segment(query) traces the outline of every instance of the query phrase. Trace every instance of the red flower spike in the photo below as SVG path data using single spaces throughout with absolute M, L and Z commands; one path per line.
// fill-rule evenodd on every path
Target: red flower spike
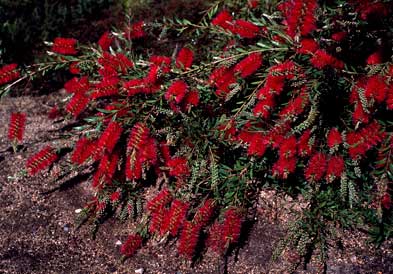
M 268 146 L 268 142 L 267 138 L 263 134 L 257 133 L 256 134 L 255 133 L 250 141 L 250 142 L 247 153 L 249 155 L 254 155 L 260 157 L 262 157 L 264 154 Z
M 345 164 L 344 159 L 340 156 L 332 156 L 328 161 L 327 165 L 326 178 L 327 182 L 332 182 L 335 178 L 339 178 L 341 177 L 343 173 L 345 168 Z
M 0 86 L 7 83 L 12 81 L 15 80 L 20 77 L 20 72 L 16 69 L 18 65 L 16 64 L 8 64 L 10 65 L 6 65 L 0 68 Z
M 136 251 L 141 247 L 142 243 L 142 239 L 140 235 L 136 234 L 133 234 L 129 235 L 125 243 L 121 246 L 120 251 L 123 256 L 129 257 L 135 254 Z
M 212 199 L 208 199 L 203 202 L 202 206 L 199 207 L 195 214 L 192 222 L 197 226 L 202 227 L 200 228 L 205 227 L 209 223 L 213 216 L 215 211 L 214 201 Z
M 382 197 L 381 202 L 381 206 L 387 210 L 389 210 L 392 206 L 392 200 L 390 195 L 388 194 L 390 193 L 385 193 Z
M 48 114 L 48 118 L 52 120 L 57 118 L 58 116 L 59 118 L 60 112 L 57 106 L 53 106 L 49 111 Z
M 117 95 L 119 90 L 117 86 L 119 82 L 119 78 L 104 78 L 101 82 L 95 85 L 95 89 L 94 90 L 91 94 L 91 98 L 95 99 L 103 97 L 114 96 L 112 95 Z
M 53 148 L 49 146 L 46 146 L 40 151 L 29 158 L 26 163 L 26 168 L 28 172 L 30 175 L 34 175 L 38 173 L 40 171 L 48 167 L 55 162 L 58 158 L 57 154 L 55 153 Z
M 161 230 L 161 235 L 165 234 L 168 230 L 174 238 L 177 234 L 182 225 L 186 218 L 187 213 L 189 208 L 189 204 L 181 201 L 179 200 L 174 200 L 171 205 L 168 215 L 166 215 L 166 220 L 165 225 L 161 227 L 162 231 Z
M 161 190 L 156 196 L 147 203 L 147 210 L 151 212 L 154 212 L 165 206 L 172 201 L 172 195 L 169 191 L 169 190 L 165 188 L 166 189 Z
M 112 43 L 114 39 L 110 32 L 107 31 L 101 36 L 98 42 L 98 44 L 101 48 L 103 51 L 107 51 Z
M 182 80 L 178 80 L 173 82 L 172 83 L 168 89 L 165 94 L 165 99 L 169 101 L 173 101 L 172 100 L 176 101 L 176 103 L 180 103 L 183 99 L 186 94 L 188 88 L 187 84 L 183 81 Z
M 178 247 L 178 252 L 181 256 L 182 255 L 191 260 L 194 256 L 199 237 L 200 231 L 200 227 L 188 221 L 187 220 L 184 224 L 183 228 L 180 235 Z
M 126 31 L 127 39 L 136 39 L 141 38 L 145 36 L 146 36 L 146 34 L 144 30 L 144 21 L 140 21 L 133 24 L 132 24 L 130 29 Z
M 365 124 L 369 122 L 370 116 L 369 114 L 365 112 L 361 103 L 359 102 L 358 102 L 355 107 L 352 118 L 353 118 L 353 122 L 355 125 L 360 122 L 361 123 L 365 123 Z
M 248 0 L 248 6 L 251 8 L 257 8 L 259 4 L 259 0 Z
M 342 31 L 344 32 L 337 32 L 333 34 L 332 34 L 331 38 L 336 41 L 339 42 L 343 40 L 348 34 L 349 33 Z
M 77 78 L 75 77 L 68 81 L 64 84 L 64 89 L 69 93 L 80 93 L 84 94 L 89 90 L 90 86 L 89 81 L 87 76 L 85 76 L 81 78 Z
M 80 93 L 77 93 L 73 95 L 73 96 L 66 106 L 66 111 L 74 116 L 74 118 L 77 118 L 82 111 L 86 108 L 89 102 L 89 98 L 87 98 L 84 94 Z
M 272 172 L 273 170 L 273 176 L 276 176 L 282 179 L 287 179 L 288 175 L 294 172 L 296 168 L 296 159 L 295 157 L 287 158 L 280 157 L 277 162 L 273 165 Z
M 311 155 L 311 154 L 313 150 L 313 144 L 309 142 L 311 142 L 311 130 L 306 130 L 301 136 L 298 141 L 297 145 L 298 149 L 298 155 L 303 157 Z
M 310 182 L 317 182 L 322 179 L 325 174 L 327 166 L 327 162 L 325 154 L 321 153 L 322 152 L 318 152 L 313 155 L 309 161 L 308 165 L 304 172 L 306 180 Z
M 310 61 L 313 66 L 319 69 L 322 69 L 328 66 L 330 66 L 337 69 L 341 69 L 344 68 L 344 63 L 326 52 L 326 51 L 318 49 L 314 54 Z
M 192 64 L 194 57 L 194 52 L 188 48 L 182 48 L 179 52 L 179 53 L 176 60 L 176 66 L 181 69 L 185 69 L 186 70 L 190 68 Z
M 119 202 L 120 200 L 121 195 L 120 191 L 117 191 L 113 192 L 110 196 L 110 200 L 112 204 L 115 204 Z
M 382 63 L 382 57 L 380 52 L 376 52 L 372 54 L 367 58 L 366 63 L 368 65 L 377 65 Z
M 210 248 L 215 252 L 219 254 L 223 254 L 226 249 L 226 241 L 224 241 L 223 230 L 223 224 L 221 224 L 217 222 L 215 222 L 210 228 L 208 236 L 206 245 Z
M 12 113 L 10 117 L 9 127 L 8 132 L 8 139 L 13 142 L 22 142 L 23 137 L 25 128 L 26 120 L 26 114 L 24 113 Z
M 199 92 L 197 91 L 189 91 L 185 96 L 183 100 L 184 108 L 187 112 L 188 111 L 190 110 L 192 106 L 197 106 L 199 103 Z
M 341 144 L 343 140 L 342 139 L 341 134 L 338 130 L 337 128 L 332 128 L 329 132 L 327 138 L 327 144 L 330 149 L 338 147 Z
M 242 78 L 245 78 L 253 74 L 259 69 L 262 64 L 262 54 L 260 53 L 253 53 L 248 56 L 242 60 L 235 66 L 234 71 L 235 73 L 239 73 Z
M 164 163 L 167 163 L 171 158 L 169 145 L 163 142 L 161 142 L 160 145 L 160 151 L 164 161 Z
M 368 78 L 365 89 L 364 93 L 365 97 L 369 99 L 372 98 L 379 103 L 382 103 L 385 99 L 388 91 L 388 87 L 383 76 L 375 75 Z
M 239 35 L 240 37 L 245 38 L 252 38 L 256 37 L 259 33 L 260 32 L 260 28 L 256 25 L 248 21 L 243 20 L 241 19 L 237 19 L 239 20 L 235 20 L 233 25 L 232 32 Z
M 72 62 L 69 67 L 69 69 L 70 73 L 76 75 L 81 73 L 81 69 L 78 67 L 79 63 L 77 62 Z
M 318 49 L 319 47 L 318 43 L 313 39 L 303 39 L 300 43 L 300 45 L 298 49 L 297 48 L 297 53 L 302 54 L 311 54 L 315 53 Z
M 295 0 L 293 1 L 288 1 L 283 5 L 280 8 L 283 12 L 286 19 L 287 29 L 287 33 L 290 37 L 294 38 L 297 36 L 306 36 L 314 30 L 316 29 L 315 18 L 314 14 L 317 7 L 317 1 L 315 0 L 304 1 L 300 0 Z
M 392 110 L 393 110 L 393 84 L 391 84 L 388 90 L 387 95 L 386 101 L 387 109 Z
M 242 218 L 237 209 L 232 208 L 228 210 L 224 213 L 223 229 L 222 234 L 223 232 L 223 239 L 226 243 L 226 245 L 237 243 L 238 240 L 240 236 L 242 222 Z
M 76 39 L 70 38 L 65 38 L 57 37 L 59 38 L 55 38 L 51 51 L 57 53 L 64 55 L 76 55 L 77 53 L 76 47 L 77 41 Z
M 227 30 L 231 30 L 233 25 L 232 24 L 233 18 L 229 13 L 228 11 L 224 10 L 223 10 L 212 20 L 212 24 L 218 26 L 222 27 L 222 28 Z
M 160 232 L 164 231 L 163 230 L 162 227 L 164 226 L 166 221 L 168 221 L 168 217 L 167 219 L 168 214 L 168 210 L 162 207 L 161 207 L 156 210 L 157 211 L 152 212 L 151 217 L 149 228 L 149 232 L 153 234 L 158 233 L 162 236 L 164 234 Z
M 171 68 L 170 69 L 171 62 L 171 58 L 166 56 L 160 56 L 155 55 L 151 56 L 149 61 L 154 64 L 160 67 L 161 72 L 165 74 L 170 72 Z
M 91 156 L 91 147 L 92 141 L 91 141 L 85 137 L 81 137 L 76 143 L 73 151 L 71 155 L 71 161 L 72 163 L 81 165 L 82 164 L 87 160 L 87 158 Z
M 170 176 L 179 177 L 188 176 L 190 173 L 189 168 L 187 164 L 187 159 L 183 157 L 174 157 L 167 162 L 167 165 L 169 169 L 169 174 Z
M 138 150 L 141 148 L 142 144 L 144 144 L 148 138 L 150 133 L 148 128 L 147 128 L 145 124 L 139 122 L 135 124 L 130 134 L 129 140 L 127 145 L 127 149 L 130 150 Z
M 381 127 L 378 122 L 374 121 L 363 128 L 357 132 L 349 132 L 347 135 L 347 142 L 349 146 L 348 152 L 351 158 L 354 159 L 359 158 L 357 157 L 362 156 L 369 150 L 379 143 L 384 138 L 384 134 L 380 133 Z
M 279 151 L 279 157 L 288 159 L 296 156 L 297 148 L 297 142 L 296 137 L 292 135 L 292 136 L 289 137 L 283 140 L 284 141 L 280 144 Z
M 118 141 L 120 137 L 123 130 L 120 124 L 116 122 L 113 121 L 109 123 L 107 127 L 101 135 L 97 143 L 97 149 L 100 151 L 104 151 L 104 150 L 110 153 L 111 153 Z

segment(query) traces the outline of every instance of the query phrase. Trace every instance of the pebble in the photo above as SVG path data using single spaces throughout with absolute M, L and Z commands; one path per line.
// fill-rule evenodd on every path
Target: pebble
M 76 209 L 75 212 L 75 213 L 79 214 L 82 210 L 83 209 L 78 208 L 80 209 Z
M 119 239 L 118 241 L 116 241 L 115 245 L 120 246 L 118 245 L 122 245 L 122 243 Z
M 144 273 L 144 269 L 142 268 L 138 268 L 140 269 L 136 269 L 135 272 L 135 273 L 139 274 L 143 274 Z

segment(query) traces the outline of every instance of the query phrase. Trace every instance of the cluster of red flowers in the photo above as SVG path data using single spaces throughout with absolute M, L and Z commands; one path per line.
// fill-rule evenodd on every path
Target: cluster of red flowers
M 40 171 L 48 167 L 55 162 L 58 158 L 57 154 L 55 153 L 53 148 L 49 146 L 46 146 L 40 151 L 29 158 L 26 163 L 26 168 L 30 175 L 34 175 L 38 173 Z
M 7 83 L 19 78 L 20 74 L 20 72 L 15 68 L 17 68 L 17 64 L 8 64 L 10 65 L 6 65 L 0 68 L 0 86 Z
M 76 55 L 77 53 L 76 47 L 77 41 L 76 39 L 70 38 L 66 38 L 59 37 L 55 38 L 51 51 L 59 54 L 66 55 Z
M 301 0 L 291 0 L 282 3 L 278 7 L 283 14 L 285 18 L 284 24 L 287 26 L 287 33 L 290 37 L 294 38 L 297 36 L 306 36 L 316 29 L 316 24 L 315 11 L 318 6 L 316 0 L 309 0 L 305 1 Z
M 111 33 L 107 31 L 101 36 L 98 42 L 98 44 L 101 48 L 103 51 L 107 51 L 111 45 L 114 39 L 114 38 L 111 34 Z
M 25 128 L 26 118 L 26 114 L 24 113 L 12 113 L 10 118 L 8 134 L 8 139 L 13 142 L 20 142 L 22 141 Z
M 129 235 L 126 241 L 121 247 L 120 251 L 123 256 L 129 257 L 135 254 L 136 251 L 140 248 L 142 244 L 142 240 L 143 240 L 141 236 L 137 234 L 132 234 L 130 235 Z
M 261 29 L 256 25 L 248 21 L 240 19 L 234 20 L 232 16 L 230 15 L 228 11 L 224 10 L 225 11 L 222 11 L 213 19 L 212 24 L 220 27 L 233 33 L 238 35 L 243 38 L 252 38 L 256 37 L 260 33 Z

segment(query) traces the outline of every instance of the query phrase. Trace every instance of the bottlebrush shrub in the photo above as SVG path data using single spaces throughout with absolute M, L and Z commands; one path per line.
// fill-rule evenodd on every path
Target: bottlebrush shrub
M 165 19 L 161 22 L 135 22 L 116 32 L 104 33 L 97 45 L 82 46 L 73 40 L 58 38 L 53 44 L 50 54 L 52 61 L 40 67 L 69 67 L 76 75 L 64 85 L 70 94 L 65 104 L 58 106 L 67 118 L 80 121 L 77 130 L 79 139 L 70 155 L 70 165 L 96 167 L 91 181 L 95 194 L 80 216 L 97 224 L 111 214 L 136 221 L 138 225 L 122 248 L 122 254 L 131 256 L 146 238 L 179 239 L 178 253 L 191 260 L 199 255 L 200 246 L 205 246 L 223 256 L 239 241 L 242 227 L 261 187 L 275 187 L 294 196 L 301 193 L 308 203 L 277 250 L 276 255 L 291 247 L 297 252 L 295 267 L 310 250 L 320 249 L 318 257 L 323 265 L 326 261 L 326 238 L 334 228 L 361 225 L 377 226 L 379 239 L 391 236 L 392 210 L 391 202 L 393 174 L 392 149 L 393 68 L 390 41 L 392 18 L 391 6 L 381 1 L 368 6 L 362 1 L 351 1 L 344 5 L 334 1 L 320 5 L 317 1 L 290 0 L 270 5 L 259 4 L 254 1 L 219 3 L 209 8 L 198 22 L 176 19 Z M 47 149 L 27 163 L 31 174 L 46 166 L 55 159 L 51 150 Z M 154 185 L 158 194 L 146 193 Z M 145 47 L 151 44 L 160 46 L 151 50 Z

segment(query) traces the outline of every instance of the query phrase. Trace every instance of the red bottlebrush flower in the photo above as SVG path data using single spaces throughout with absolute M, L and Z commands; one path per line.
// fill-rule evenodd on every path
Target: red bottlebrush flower
M 332 34 L 331 38 L 336 41 L 339 42 L 343 40 L 348 34 L 347 32 L 343 31 L 341 32 L 337 32 L 333 34 Z
M 232 32 L 239 35 L 240 37 L 245 38 L 252 38 L 256 37 L 259 33 L 260 32 L 260 28 L 256 25 L 250 22 L 240 19 L 236 20 L 235 20 L 233 25 Z
M 112 43 L 114 39 L 110 32 L 107 31 L 101 36 L 98 42 L 98 44 L 101 48 L 103 51 L 107 51 Z
M 219 67 L 212 72 L 209 78 L 209 83 L 217 87 L 218 90 L 216 92 L 218 96 L 224 96 L 228 93 L 230 92 L 230 88 L 231 84 L 233 84 L 237 82 L 236 78 L 235 77 L 233 69 L 224 67 Z
M 40 171 L 48 167 L 58 159 L 58 157 L 53 148 L 49 146 L 46 146 L 40 151 L 29 158 L 26 163 L 26 168 L 28 172 L 30 175 L 34 175 Z
M 250 155 L 254 155 L 260 157 L 262 157 L 264 154 L 268 146 L 268 142 L 266 138 L 267 137 L 262 134 L 258 133 L 256 133 L 250 141 L 250 144 L 248 148 L 247 154 Z
M 101 58 L 98 59 L 99 64 L 100 64 L 105 67 L 111 67 L 115 70 L 118 71 L 122 71 L 123 75 L 124 74 L 126 73 L 128 68 L 132 68 L 134 65 L 132 61 L 128 59 L 125 55 L 121 53 L 117 53 L 116 55 L 112 55 L 108 52 L 104 52 Z
M 127 90 L 128 94 L 128 96 L 132 96 L 138 94 L 149 94 L 155 91 L 155 89 L 148 87 L 147 87 L 144 79 L 132 79 L 128 81 L 123 83 L 123 87 Z
M 115 68 L 111 66 L 106 64 L 103 68 L 100 68 L 98 72 L 101 77 L 102 75 L 102 78 L 106 78 L 107 79 L 112 78 L 116 78 L 118 77 L 118 73 L 116 69 Z
M 137 156 L 139 161 L 140 161 L 143 163 L 149 163 L 153 165 L 157 162 L 157 147 L 156 142 L 154 138 L 148 138 L 141 148 L 140 149 Z
M 99 187 L 101 188 L 104 183 L 110 184 L 113 177 L 116 171 L 119 159 L 119 154 L 115 153 L 111 155 L 105 153 L 101 159 L 97 170 L 94 176 L 93 177 L 93 182 L 92 186 L 95 187 Z
M 141 247 L 142 243 L 142 239 L 140 235 L 136 234 L 133 234 L 129 235 L 125 243 L 121 246 L 120 251 L 123 256 L 129 257 L 135 254 L 136 251 Z
M 192 106 L 197 106 L 199 103 L 199 92 L 197 91 L 189 91 L 185 96 L 183 100 L 185 110 L 188 111 L 190 110 Z
M 368 78 L 364 93 L 365 97 L 369 99 L 372 98 L 376 100 L 379 104 L 385 100 L 387 92 L 388 92 L 388 87 L 386 83 L 384 78 L 378 75 L 375 75 Z
M 274 97 L 271 94 L 268 98 L 264 99 L 263 99 L 257 103 L 253 110 L 253 114 L 258 117 L 263 117 L 261 118 L 265 119 L 269 118 L 271 109 L 274 107 L 275 103 Z
M 259 0 L 248 0 L 248 4 L 250 8 L 257 8 L 259 4 Z
M 368 123 L 370 117 L 369 117 L 370 115 L 365 112 L 361 103 L 359 102 L 358 102 L 355 107 L 355 109 L 353 113 L 353 123 L 356 124 L 360 122 L 361 123 Z
M 113 121 L 109 123 L 107 127 L 101 135 L 97 142 L 97 150 L 102 151 L 106 151 L 110 153 L 112 152 L 119 139 L 121 135 L 123 130 L 120 124 L 116 122 Z
M 69 69 L 70 73 L 76 75 L 81 73 L 81 69 L 78 67 L 79 63 L 77 62 L 72 62 L 69 67 Z
M 121 196 L 121 192 L 120 191 L 117 191 L 113 192 L 110 196 L 110 200 L 112 204 L 117 204 L 115 203 L 119 202 Z
M 316 21 L 314 14 L 317 7 L 317 1 L 315 0 L 304 1 L 298 0 L 288 1 L 285 7 L 283 5 L 281 8 L 284 12 L 286 18 L 287 30 L 287 34 L 294 39 L 296 35 L 306 36 L 314 30 L 316 29 L 315 21 Z
M 380 133 L 381 127 L 378 123 L 374 121 L 363 128 L 357 132 L 352 132 L 348 133 L 347 137 L 347 141 L 349 148 L 348 152 L 351 158 L 355 159 L 360 156 L 364 155 L 365 153 L 376 145 L 382 140 L 384 135 Z
M 147 203 L 147 210 L 151 211 L 149 212 L 154 212 L 164 207 L 169 203 L 172 201 L 172 195 L 169 191 L 169 190 L 165 188 L 166 189 L 161 190 L 156 196 Z
M 340 156 L 333 156 L 328 160 L 327 164 L 326 179 L 328 182 L 332 182 L 335 178 L 337 178 L 341 177 L 344 171 L 345 165 L 344 159 Z
M 96 84 L 95 83 L 95 88 L 93 92 L 90 94 L 91 98 L 95 99 L 108 96 L 117 95 L 119 90 L 117 86 L 119 82 L 119 78 L 104 78 L 100 83 Z
M 132 68 L 134 67 L 134 63 L 130 60 L 123 54 L 121 53 L 117 53 L 116 56 L 118 63 L 118 67 L 123 73 L 124 75 L 127 71 L 127 69 Z
M 305 170 L 305 174 L 304 174 L 308 182 L 316 182 L 322 179 L 325 174 L 327 166 L 327 162 L 325 154 L 321 153 L 322 152 L 318 152 L 313 155 L 309 161 L 307 168 Z
M 144 25 L 145 25 L 144 21 L 138 21 L 140 22 L 133 23 L 130 27 L 126 29 L 126 38 L 129 39 L 138 39 L 146 36 L 145 30 L 144 29 Z
M 185 222 L 184 223 L 183 228 L 180 235 L 178 247 L 178 252 L 179 254 L 184 256 L 191 260 L 193 257 L 195 252 L 199 237 L 200 229 L 200 227 L 188 221 L 187 221 Z
M 188 176 L 190 173 L 187 163 L 187 159 L 183 157 L 174 157 L 167 162 L 167 165 L 169 169 L 169 174 L 170 176 L 179 177 Z
M 231 209 L 227 210 L 224 215 L 224 220 L 222 226 L 222 235 L 223 239 L 222 239 L 226 244 L 226 246 L 237 242 L 240 236 L 242 222 L 242 218 L 237 209 L 231 208 Z
M 71 155 L 71 162 L 81 165 L 82 164 L 91 156 L 92 152 L 92 141 L 86 138 L 87 137 L 82 137 L 76 142 L 75 147 Z
M 57 106 L 55 106 L 51 108 L 48 113 L 48 118 L 52 120 L 57 118 L 58 116 L 59 118 L 60 112 Z
M 235 140 L 237 139 L 235 135 L 237 130 L 236 129 L 235 123 L 234 119 L 230 119 L 229 121 L 225 122 L 217 127 L 218 130 L 224 132 L 224 135 L 225 139 Z
M 164 163 L 168 162 L 171 158 L 170 150 L 169 145 L 163 142 L 161 143 L 160 144 L 160 151 L 164 161 Z
M 10 65 L 6 65 L 0 68 L 0 86 L 7 83 L 19 78 L 20 74 L 21 73 L 17 70 L 16 69 L 18 65 L 16 64 L 8 64 Z
M 299 96 L 289 102 L 287 106 L 282 109 L 279 114 L 280 118 L 291 120 L 295 116 L 299 115 L 300 114 L 304 111 L 304 109 L 309 102 L 308 96 L 305 91 L 304 89 Z
M 66 111 L 74 116 L 75 118 L 79 116 L 79 115 L 87 106 L 89 102 L 89 98 L 84 95 L 85 94 L 79 93 L 75 93 L 72 98 L 68 103 L 66 106 Z
M 382 207 L 386 209 L 387 210 L 389 210 L 391 208 L 392 204 L 392 200 L 390 195 L 388 194 L 390 193 L 386 193 L 382 196 L 381 203 Z
M 76 39 L 70 38 L 65 38 L 57 37 L 59 38 L 55 38 L 51 51 L 57 53 L 64 55 L 76 55 L 77 53 L 76 47 L 77 41 Z
M 262 64 L 262 54 L 260 53 L 251 53 L 251 54 L 242 60 L 235 66 L 234 71 L 235 73 L 239 73 L 242 78 L 245 78 L 253 74 L 259 69 Z
M 288 175 L 294 172 L 296 168 L 296 162 L 297 162 L 295 157 L 287 158 L 280 157 L 277 162 L 273 165 L 272 172 L 273 170 L 273 176 L 277 176 L 280 178 L 285 179 L 289 176 Z
M 313 142 L 311 138 L 311 130 L 306 130 L 300 137 L 297 144 L 298 150 L 298 155 L 303 157 L 311 155 L 311 154 L 313 150 Z
M 296 137 L 292 135 L 288 138 L 284 139 L 279 148 L 279 157 L 282 158 L 287 158 L 285 159 L 291 158 L 296 156 L 297 148 L 297 142 Z
M 160 232 L 163 232 L 163 228 L 165 221 L 167 221 L 168 212 L 170 212 L 165 208 L 161 207 L 156 210 L 157 211 L 152 212 L 149 227 L 149 232 L 153 234 L 158 233 L 161 235 L 165 234 Z
M 358 1 L 360 2 L 358 8 L 357 6 L 357 11 L 360 12 L 360 17 L 362 20 L 366 20 L 371 16 L 369 15 L 374 15 L 380 17 L 384 17 L 388 15 L 389 13 L 389 7 L 384 4 L 379 2 L 371 3 L 368 1 Z
M 221 224 L 217 222 L 215 222 L 210 228 L 208 236 L 206 245 L 210 248 L 215 252 L 219 254 L 223 254 L 227 247 L 227 244 L 225 240 L 224 242 L 223 231 L 223 224 Z
M 330 149 L 338 147 L 341 144 L 343 140 L 342 139 L 341 134 L 338 130 L 337 128 L 332 128 L 329 132 L 327 138 L 327 144 Z
M 160 56 L 154 55 L 152 56 L 151 56 L 149 61 L 154 64 L 160 67 L 162 73 L 165 73 L 163 74 L 170 72 L 171 68 L 170 69 L 171 62 L 171 58 L 166 56 Z
M 24 113 L 12 113 L 10 117 L 9 127 L 8 134 L 8 139 L 13 142 L 22 142 L 26 121 L 26 114 Z
M 194 57 L 194 52 L 188 48 L 182 48 L 179 52 L 179 53 L 176 60 L 176 66 L 179 68 L 183 69 L 187 69 L 191 67 Z
M 380 52 L 376 52 L 372 54 L 367 58 L 368 59 L 366 61 L 367 65 L 377 65 L 382 63 L 382 57 Z
M 133 128 L 130 134 L 129 140 L 127 146 L 127 150 L 139 150 L 144 143 L 146 143 L 146 142 L 149 137 L 150 132 L 146 125 L 142 123 L 136 123 Z
M 212 20 L 212 24 L 218 26 L 222 27 L 222 28 L 227 30 L 231 30 L 233 25 L 232 24 L 233 18 L 229 13 L 228 11 L 224 10 L 223 10 Z
M 152 64 L 150 67 L 148 74 L 147 74 L 143 80 L 146 85 L 152 85 L 156 83 L 158 79 L 159 75 L 159 71 L 160 69 L 158 65 Z
M 392 110 L 393 108 L 393 84 L 391 84 L 388 90 L 387 95 L 386 101 L 387 109 Z
M 131 155 L 127 155 L 126 164 L 126 169 L 125 174 L 126 172 L 126 178 L 129 180 L 136 180 L 141 178 L 142 177 L 142 173 L 143 163 L 137 158 L 136 158 L 134 154 L 129 154 Z
M 300 45 L 298 49 L 297 48 L 297 53 L 302 54 L 311 54 L 315 53 L 318 49 L 319 47 L 318 43 L 313 39 L 303 39 L 300 43 Z
M 192 222 L 197 226 L 201 227 L 201 228 L 205 226 L 209 223 L 212 218 L 214 214 L 215 209 L 214 202 L 212 199 L 208 199 L 203 202 L 202 206 L 198 208 L 197 212 L 195 214 Z
M 180 103 L 183 99 L 187 92 L 188 87 L 186 83 L 185 82 L 181 80 L 179 80 L 172 82 L 172 83 L 165 94 L 165 99 L 169 101 L 173 101 L 172 100 L 176 101 L 176 103 Z
M 85 76 L 81 78 L 80 79 L 75 77 L 68 81 L 64 84 L 64 88 L 67 92 L 72 93 L 80 93 L 84 94 L 89 90 L 90 86 L 89 81 L 87 76 Z
M 319 69 L 322 69 L 328 66 L 330 66 L 334 68 L 341 69 L 344 67 L 344 63 L 326 52 L 327 51 L 321 50 L 317 50 L 314 54 L 310 61 L 313 66 Z
M 161 227 L 162 231 L 161 233 L 162 235 L 169 231 L 171 236 L 175 237 L 183 224 L 186 218 L 187 212 L 188 212 L 189 204 L 181 201 L 179 200 L 174 200 L 171 205 L 168 215 L 166 215 L 166 219 L 163 226 Z

